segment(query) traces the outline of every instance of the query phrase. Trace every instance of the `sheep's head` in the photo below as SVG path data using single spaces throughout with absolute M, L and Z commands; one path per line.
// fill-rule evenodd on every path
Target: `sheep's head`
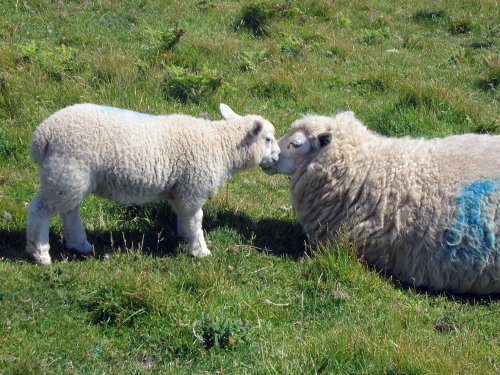
M 269 174 L 273 174 L 278 162 L 280 150 L 278 143 L 274 136 L 275 132 L 274 126 L 267 120 L 259 116 L 250 115 L 242 116 L 237 114 L 228 106 L 221 103 L 220 106 L 220 110 L 221 114 L 225 120 L 234 120 L 246 117 L 251 119 L 251 125 L 248 131 L 247 142 L 256 153 L 258 160 L 255 160 L 263 170 Z
M 332 143 L 334 132 L 338 124 L 348 122 L 355 119 L 353 112 L 343 112 L 334 117 L 316 116 L 307 116 L 293 123 L 290 131 L 278 141 L 280 149 L 280 154 L 278 163 L 275 169 L 271 173 L 282 173 L 288 175 L 293 175 L 297 169 L 299 165 L 307 164 Z

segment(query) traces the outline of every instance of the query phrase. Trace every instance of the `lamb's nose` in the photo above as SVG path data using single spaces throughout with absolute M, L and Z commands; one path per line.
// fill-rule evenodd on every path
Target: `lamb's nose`
M 273 156 L 272 154 L 272 159 L 274 162 L 278 162 L 279 158 L 279 155 L 275 154 Z

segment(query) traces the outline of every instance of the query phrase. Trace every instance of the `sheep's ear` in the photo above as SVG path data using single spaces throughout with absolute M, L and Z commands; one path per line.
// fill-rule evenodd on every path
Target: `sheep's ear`
M 232 120 L 243 117 L 233 111 L 228 105 L 221 103 L 220 104 L 219 108 L 222 116 L 225 120 Z
M 318 135 L 318 139 L 320 147 L 321 148 L 328 145 L 332 142 L 332 133 L 328 132 L 325 132 Z
M 261 121 L 255 120 L 249 132 L 250 135 L 254 137 L 256 137 L 261 133 L 263 129 L 263 125 Z

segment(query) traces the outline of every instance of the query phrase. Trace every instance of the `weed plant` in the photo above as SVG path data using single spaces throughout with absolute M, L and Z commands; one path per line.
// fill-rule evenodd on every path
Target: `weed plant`
M 243 28 L 248 29 L 254 36 L 265 36 L 268 32 L 267 28 L 271 18 L 273 17 L 274 13 L 272 6 L 269 1 L 255 0 L 244 6 L 239 15 L 234 22 L 235 29 Z
M 222 82 L 222 77 L 212 70 L 205 68 L 199 73 L 190 72 L 190 71 L 184 68 L 173 65 L 167 67 L 164 83 L 164 92 L 167 99 L 173 98 L 172 99 L 184 102 L 189 101 L 200 101 L 204 98 L 213 94 L 218 90 Z

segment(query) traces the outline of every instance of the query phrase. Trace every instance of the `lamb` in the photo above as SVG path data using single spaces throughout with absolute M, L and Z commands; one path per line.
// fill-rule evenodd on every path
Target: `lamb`
M 87 238 L 80 216 L 80 203 L 89 192 L 125 204 L 136 204 L 162 199 L 167 200 L 177 215 L 177 233 L 188 240 L 190 255 L 202 257 L 211 254 L 206 244 L 202 228 L 202 205 L 236 172 L 259 165 L 265 170 L 274 167 L 278 160 L 279 148 L 274 136 L 274 127 L 268 120 L 256 115 L 240 116 L 224 103 L 219 106 L 224 120 L 210 121 L 185 115 L 149 115 L 121 109 L 90 104 L 77 104 L 58 111 L 39 125 L 31 139 L 30 154 L 39 166 L 41 184 L 40 189 L 29 205 L 26 234 L 27 238 L 26 249 L 36 263 L 50 264 L 49 245 L 49 219 L 56 212 L 61 216 L 66 247 L 82 254 L 89 254 L 93 249 Z
M 385 271 L 405 284 L 434 291 L 446 291 L 459 294 L 485 295 L 500 293 L 500 136 L 465 134 L 436 139 L 388 138 L 370 131 L 350 112 L 344 112 L 333 117 L 307 116 L 293 123 L 290 132 L 278 141 L 281 151 L 274 173 L 279 172 L 290 176 L 291 197 L 299 221 L 312 241 L 325 241 L 337 232 L 344 231 L 360 256 L 378 269 Z

